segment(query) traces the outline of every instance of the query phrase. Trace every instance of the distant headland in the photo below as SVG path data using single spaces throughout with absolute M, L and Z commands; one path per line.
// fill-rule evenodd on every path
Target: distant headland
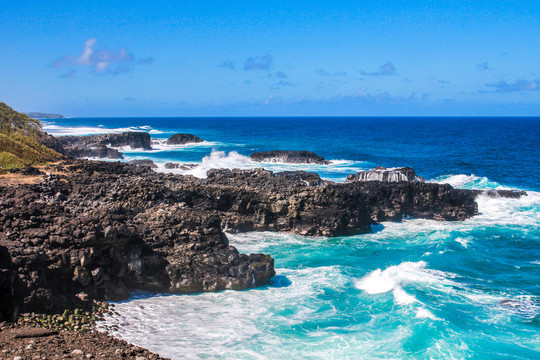
M 30 118 L 37 119 L 64 119 L 65 117 L 63 115 L 59 114 L 44 113 L 38 112 L 29 112 L 24 114 L 28 115 Z

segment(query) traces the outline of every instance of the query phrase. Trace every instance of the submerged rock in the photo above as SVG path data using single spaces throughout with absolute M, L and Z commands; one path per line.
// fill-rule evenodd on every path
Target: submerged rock
M 198 143 L 203 142 L 203 140 L 197 136 L 195 135 L 183 133 L 178 133 L 173 135 L 167 140 L 167 144 L 170 145 L 177 145 L 191 143 Z
M 277 150 L 275 151 L 267 151 L 257 152 L 250 155 L 250 159 L 254 161 L 261 162 L 272 162 L 295 163 L 323 164 L 329 164 L 330 162 L 326 160 L 322 157 L 312 152 L 308 151 L 291 151 Z
M 384 167 L 379 166 L 371 170 L 359 172 L 357 175 L 352 174 L 346 178 L 346 182 L 367 181 L 397 182 L 425 182 L 425 179 L 421 177 L 418 177 L 413 169 L 409 167 L 397 168 L 393 168 L 389 169 Z

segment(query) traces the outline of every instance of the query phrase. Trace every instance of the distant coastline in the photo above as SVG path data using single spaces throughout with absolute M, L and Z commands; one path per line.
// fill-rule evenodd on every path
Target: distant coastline
M 39 119 L 65 119 L 65 116 L 59 114 L 43 113 L 39 112 L 30 112 L 26 113 L 30 118 Z

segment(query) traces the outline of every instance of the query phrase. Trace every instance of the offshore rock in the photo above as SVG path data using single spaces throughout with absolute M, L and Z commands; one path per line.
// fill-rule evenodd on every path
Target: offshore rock
M 167 140 L 167 144 L 172 145 L 177 145 L 191 143 L 198 143 L 203 142 L 203 140 L 197 136 L 195 135 L 183 133 L 178 133 L 173 135 Z
M 261 162 L 272 162 L 295 163 L 323 164 L 329 164 L 330 162 L 326 160 L 322 157 L 312 152 L 308 151 L 291 151 L 277 150 L 275 151 L 267 151 L 257 152 L 250 155 L 250 159 L 254 161 Z
M 132 149 L 136 149 L 151 150 L 151 139 L 149 133 L 139 132 L 125 132 L 118 134 L 108 134 L 84 136 L 70 136 L 58 137 L 58 146 L 62 147 L 62 154 L 76 158 L 97 158 L 120 159 L 124 158 L 122 153 L 113 147 L 121 147 L 128 146 Z
M 388 168 L 378 166 L 372 170 L 359 172 L 357 175 L 351 174 L 346 178 L 346 182 L 367 181 L 397 182 L 410 182 L 412 181 L 425 182 L 425 179 L 421 177 L 418 177 L 413 169 L 409 167 L 397 168 L 388 169 Z

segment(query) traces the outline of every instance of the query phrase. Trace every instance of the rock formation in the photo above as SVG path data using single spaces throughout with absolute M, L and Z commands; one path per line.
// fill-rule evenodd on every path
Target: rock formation
M 123 154 L 117 150 L 110 147 L 123 147 L 128 146 L 132 149 L 151 150 L 151 139 L 149 133 L 139 132 L 125 132 L 118 134 L 108 134 L 84 136 L 66 136 L 57 138 L 64 150 L 62 154 L 77 158 L 90 157 L 116 159 L 123 159 Z
M 261 162 L 272 162 L 295 163 L 325 164 L 331 163 L 322 157 L 312 152 L 308 151 L 289 151 L 277 150 L 275 151 L 267 151 L 257 152 L 250 155 L 250 159 L 254 161 Z
M 409 167 L 397 168 L 388 169 L 388 168 L 378 166 L 372 170 L 359 172 L 357 175 L 352 174 L 347 177 L 346 182 L 354 182 L 359 181 L 363 182 L 368 181 L 396 182 L 407 182 L 416 181 L 423 182 L 426 180 L 422 177 L 418 177 L 413 169 Z
M 167 140 L 167 144 L 170 145 L 178 145 L 190 143 L 198 143 L 203 142 L 203 140 L 197 136 L 190 134 L 182 133 L 178 133 L 173 135 Z
M 154 160 L 144 159 L 135 159 L 137 160 L 132 160 L 127 163 L 139 166 L 144 166 L 154 169 L 158 168 L 158 166 L 152 161 Z
M 164 164 L 164 168 L 169 170 L 172 169 L 189 170 L 194 168 L 198 165 L 194 164 L 186 164 L 169 162 L 169 163 Z

